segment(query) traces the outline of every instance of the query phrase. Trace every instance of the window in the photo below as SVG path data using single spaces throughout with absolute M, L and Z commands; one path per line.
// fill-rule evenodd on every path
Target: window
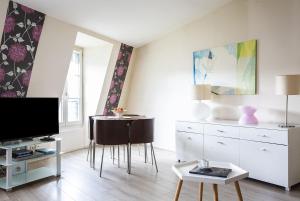
M 60 104 L 59 116 L 60 124 L 63 126 L 75 125 L 82 124 L 82 113 L 83 115 L 82 106 L 82 50 L 78 49 L 77 49 L 73 51 L 72 58 L 70 64 L 64 89 Z

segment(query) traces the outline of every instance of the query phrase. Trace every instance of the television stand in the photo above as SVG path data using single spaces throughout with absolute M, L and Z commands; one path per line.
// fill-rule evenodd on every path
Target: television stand
M 55 141 L 55 138 L 51 137 L 52 136 L 48 136 L 46 137 L 40 138 L 40 141 L 49 142 Z
M 61 138 L 54 138 L 54 143 L 55 141 L 56 147 L 55 152 L 50 154 L 39 154 L 34 152 L 33 156 L 24 158 L 16 159 L 12 157 L 13 150 L 18 149 L 22 147 L 30 147 L 40 145 L 46 143 L 50 143 L 47 141 L 43 141 L 37 138 L 36 138 L 31 141 L 27 141 L 21 142 L 17 144 L 5 145 L 0 145 L 0 150 L 5 150 L 6 153 L 5 156 L 0 157 L 0 165 L 4 167 L 6 172 L 5 177 L 0 177 L 0 188 L 8 191 L 17 186 L 21 185 L 41 179 L 53 176 L 59 177 L 61 173 Z M 33 169 L 27 167 L 32 162 L 43 160 L 49 158 L 56 158 L 56 167 L 50 166 L 52 165 L 47 165 Z M 17 167 L 21 163 L 25 163 L 25 168 L 23 172 L 15 174 L 13 174 L 13 168 Z

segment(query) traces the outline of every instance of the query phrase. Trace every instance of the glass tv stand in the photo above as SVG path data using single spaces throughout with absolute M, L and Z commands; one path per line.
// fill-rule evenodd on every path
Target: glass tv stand
M 5 150 L 5 155 L 0 158 L 0 165 L 5 171 L 5 175 L 2 177 L 0 177 L 0 188 L 4 189 L 8 191 L 17 186 L 21 185 L 41 179 L 52 176 L 61 176 L 61 139 L 56 137 L 54 141 L 55 145 L 55 152 L 47 154 L 46 153 L 42 154 L 37 152 L 33 150 L 33 154 L 32 156 L 16 159 L 12 157 L 13 150 L 24 147 L 31 147 L 44 144 L 49 142 L 41 140 L 37 138 L 30 141 L 26 141 L 15 144 L 7 145 L 0 145 L 0 150 Z M 28 170 L 27 165 L 32 162 L 41 160 L 46 159 L 53 158 L 54 156 L 56 159 L 56 168 L 44 166 L 37 168 Z M 24 171 L 20 172 L 22 173 L 17 173 L 13 174 L 13 168 L 21 163 L 25 163 Z

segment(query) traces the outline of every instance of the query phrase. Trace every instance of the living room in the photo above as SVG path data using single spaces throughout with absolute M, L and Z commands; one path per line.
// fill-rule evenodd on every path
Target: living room
M 1 126 L 4 130 L 0 138 L 2 148 L 0 189 L 0 200 L 168 200 L 300 200 L 300 165 L 299 160 L 300 126 L 300 78 L 299 41 L 300 0 L 215 0 L 117 1 L 106 2 L 93 0 L 81 2 L 66 0 L 60 1 L 0 0 L 0 25 L 3 29 L 1 45 L 0 78 Z M 196 167 L 219 166 L 231 170 L 226 177 L 206 176 L 188 173 Z M 30 170 L 50 166 L 51 171 L 31 174 Z M 21 159 L 14 158 L 19 154 L 31 154 Z M 19 117 L 20 123 L 13 121 L 13 117 Z M 37 117 L 44 114 L 44 120 Z

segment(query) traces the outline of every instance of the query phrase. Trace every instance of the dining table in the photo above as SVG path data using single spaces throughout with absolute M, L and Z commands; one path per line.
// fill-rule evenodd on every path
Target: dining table
M 151 153 L 151 158 L 155 163 L 156 169 L 158 172 L 157 165 L 155 155 L 152 143 L 154 140 L 154 118 L 138 115 L 123 115 L 121 116 L 92 116 L 90 119 L 90 124 L 92 128 L 90 128 L 90 135 L 93 135 L 94 139 L 92 143 L 92 153 L 90 154 L 91 158 L 90 159 L 92 163 L 92 167 L 95 168 L 95 164 L 96 144 L 103 145 L 100 173 L 101 176 L 104 150 L 105 145 L 117 145 L 126 143 L 127 147 L 127 165 L 128 173 L 131 174 L 131 144 L 143 144 L 150 143 Z M 146 150 L 147 146 L 145 146 L 145 162 L 147 153 Z M 119 131 L 121 133 L 115 133 Z

